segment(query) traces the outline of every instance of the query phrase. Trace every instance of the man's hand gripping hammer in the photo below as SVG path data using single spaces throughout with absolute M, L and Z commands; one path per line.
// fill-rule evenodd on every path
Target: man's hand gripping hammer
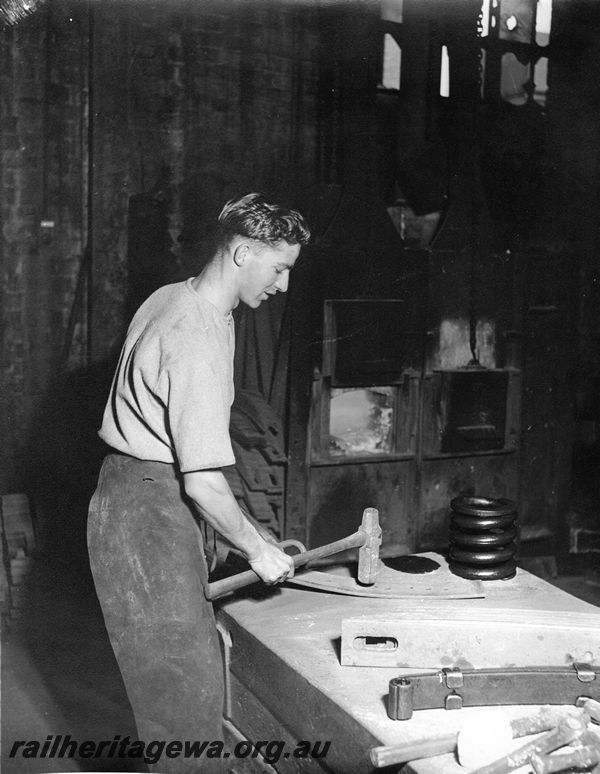
M 315 549 L 307 550 L 299 543 L 294 540 L 294 544 L 302 549 L 300 553 L 293 555 L 292 559 L 296 568 L 303 566 L 314 560 L 327 557 L 354 548 L 358 548 L 358 573 L 357 578 L 360 584 L 374 585 L 379 565 L 379 551 L 382 535 L 377 508 L 368 508 L 363 511 L 362 523 L 356 532 L 347 537 Z M 205 590 L 206 599 L 213 600 L 254 583 L 260 580 L 259 576 L 251 569 L 242 573 L 208 584 Z

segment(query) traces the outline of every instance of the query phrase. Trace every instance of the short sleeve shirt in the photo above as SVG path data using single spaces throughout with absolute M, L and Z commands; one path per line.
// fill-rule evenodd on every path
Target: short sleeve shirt
M 143 303 L 131 322 L 105 409 L 100 437 L 114 449 L 137 458 L 175 463 L 182 472 L 227 466 L 235 463 L 229 433 L 230 410 L 234 395 L 233 362 L 235 343 L 234 322 L 231 314 L 225 316 L 211 304 L 198 296 L 189 280 L 159 288 Z

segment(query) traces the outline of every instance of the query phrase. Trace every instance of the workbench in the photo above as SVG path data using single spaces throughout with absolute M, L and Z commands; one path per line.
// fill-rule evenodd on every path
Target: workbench
M 375 771 L 368 757 L 370 747 L 419 740 L 437 734 L 457 732 L 466 720 L 487 713 L 492 717 L 500 711 L 512 718 L 529 714 L 538 708 L 530 706 L 466 708 L 450 711 L 441 709 L 416 711 L 408 721 L 393 721 L 387 717 L 386 706 L 389 679 L 412 671 L 386 667 L 340 666 L 340 636 L 342 619 L 367 615 L 392 617 L 405 611 L 411 600 L 369 599 L 290 587 L 263 588 L 221 603 L 217 620 L 225 643 L 227 695 L 226 717 L 249 740 L 283 740 L 292 748 L 298 740 L 332 741 L 325 760 L 283 758 L 274 765 L 279 773 L 331 771 L 340 774 L 364 774 Z M 443 601 L 449 620 L 453 611 L 504 608 L 544 611 L 551 617 L 580 612 L 600 617 L 600 609 L 576 598 L 520 568 L 514 579 L 484 582 L 485 598 Z M 402 768 L 403 774 L 464 774 L 467 770 L 458 764 L 452 753 L 412 762 Z M 426 601 L 419 599 L 417 604 L 440 606 L 440 600 Z

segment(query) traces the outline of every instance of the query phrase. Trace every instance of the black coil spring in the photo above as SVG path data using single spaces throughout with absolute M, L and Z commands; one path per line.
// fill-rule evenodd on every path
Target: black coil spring
M 493 499 L 483 497 L 461 496 L 451 500 L 449 559 L 450 570 L 455 574 L 468 579 L 488 580 L 507 579 L 516 575 L 517 529 L 517 520 L 516 503 L 505 498 Z

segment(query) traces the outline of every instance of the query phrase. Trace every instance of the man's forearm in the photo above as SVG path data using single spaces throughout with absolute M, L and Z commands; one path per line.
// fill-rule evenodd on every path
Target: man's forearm
M 277 546 L 265 541 L 256 529 L 243 514 L 221 470 L 207 470 L 183 474 L 185 491 L 195 504 L 201 516 L 218 532 L 226 539 L 245 554 L 252 568 L 263 581 L 268 584 L 278 583 L 294 575 L 294 563 L 291 557 L 286 554 Z
M 256 559 L 263 549 L 264 541 L 256 529 L 244 515 L 239 506 L 221 470 L 203 470 L 184 474 L 184 483 L 186 494 L 191 498 L 203 519 L 226 539 L 245 554 L 250 561 Z

